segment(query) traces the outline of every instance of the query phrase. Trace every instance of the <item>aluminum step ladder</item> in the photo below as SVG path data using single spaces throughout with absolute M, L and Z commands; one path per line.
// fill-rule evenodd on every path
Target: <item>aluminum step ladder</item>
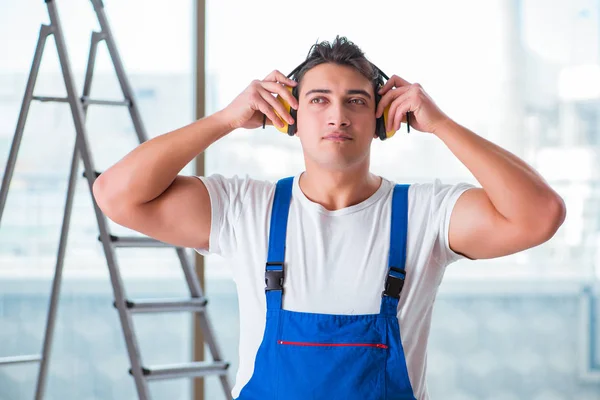
M 35 399 L 41 400 L 44 394 L 60 290 L 64 260 L 80 157 L 84 165 L 84 175 L 88 184 L 100 233 L 99 238 L 102 244 L 108 267 L 115 300 L 114 305 L 117 309 L 131 366 L 129 373 L 133 376 L 139 400 L 151 400 L 148 382 L 154 380 L 190 377 L 219 376 L 226 399 L 231 399 L 231 389 L 227 375 L 229 363 L 223 361 L 207 311 L 207 300 L 203 293 L 198 277 L 188 259 L 184 248 L 177 247 L 146 237 L 119 237 L 111 234 L 107 220 L 95 202 L 92 192 L 94 180 L 99 176 L 94 167 L 85 126 L 85 120 L 88 106 L 94 104 L 109 106 L 127 106 L 140 144 L 148 139 L 127 77 L 113 38 L 105 12 L 102 0 L 91 0 L 101 31 L 92 33 L 91 42 L 82 97 L 77 96 L 62 29 L 54 0 L 45 0 L 50 18 L 50 25 L 42 25 L 17 124 L 0 190 L 0 223 L 5 205 L 31 101 L 69 103 L 76 132 L 76 141 L 73 153 L 62 227 L 41 355 L 27 355 L 0 358 L 0 365 L 40 362 Z M 212 355 L 212 361 L 153 366 L 143 366 L 138 342 L 134 329 L 132 315 L 138 313 L 177 312 L 195 312 L 205 341 Z M 115 250 L 121 247 L 170 247 L 175 249 L 181 264 L 190 293 L 190 298 L 178 299 L 132 300 L 127 298 L 117 262 Z M 46 41 L 50 34 L 54 36 L 67 93 L 67 98 L 38 96 L 33 93 Z M 106 44 L 124 97 L 123 101 L 89 99 L 98 44 L 103 40 Z

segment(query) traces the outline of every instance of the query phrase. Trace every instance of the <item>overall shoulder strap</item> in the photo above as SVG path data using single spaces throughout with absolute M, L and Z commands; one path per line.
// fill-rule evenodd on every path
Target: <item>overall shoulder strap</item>
M 272 209 L 270 224 L 268 253 L 266 267 L 265 275 L 267 303 L 267 309 L 281 309 L 284 275 L 285 246 L 289 209 L 292 193 L 293 177 L 288 177 L 278 181 L 276 187 Z
M 396 315 L 397 306 L 404 283 L 406 275 L 406 244 L 408 224 L 408 191 L 410 185 L 404 184 L 397 184 L 394 188 L 392 200 L 391 211 L 390 244 L 389 248 L 388 271 L 382 296 L 381 312 L 387 315 Z

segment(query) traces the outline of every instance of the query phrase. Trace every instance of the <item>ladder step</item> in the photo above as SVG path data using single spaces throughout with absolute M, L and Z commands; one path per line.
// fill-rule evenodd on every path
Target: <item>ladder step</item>
M 186 377 L 193 377 L 215 375 L 219 376 L 227 374 L 229 363 L 222 361 L 210 361 L 208 362 L 194 362 L 183 364 L 176 364 L 157 366 L 146 368 L 142 368 L 143 375 L 148 380 L 172 379 Z M 131 368 L 128 373 L 132 374 Z
M 62 102 L 66 103 L 68 102 L 68 98 L 66 97 L 60 97 L 40 96 L 33 96 L 32 98 L 33 100 L 37 100 L 43 102 Z
M 197 312 L 204 311 L 208 301 L 205 297 L 200 298 L 182 299 L 163 299 L 141 300 L 126 300 L 126 307 L 134 313 L 165 312 L 172 312 L 193 311 Z M 116 303 L 112 304 L 116 307 Z
M 131 101 L 129 100 L 103 100 L 91 99 L 84 96 L 80 99 L 84 105 L 88 105 L 93 104 L 97 105 L 116 106 L 125 106 L 129 107 L 131 105 Z
M 160 247 L 177 247 L 167 243 L 159 241 L 155 239 L 148 237 L 144 237 L 130 236 L 132 237 L 110 235 L 110 239 L 114 246 L 119 247 Z M 99 235 L 98 240 L 101 241 L 101 237 Z
M 41 360 L 41 356 L 39 355 L 22 355 L 22 356 L 0 357 L 0 365 L 25 363 L 38 362 L 42 361 Z
M 80 99 L 83 105 L 91 105 L 89 104 L 112 106 L 124 106 L 131 107 L 131 100 L 104 100 L 92 99 L 85 97 L 83 97 Z M 65 97 L 43 96 L 32 96 L 32 99 L 43 102 L 58 102 L 67 103 L 69 98 Z

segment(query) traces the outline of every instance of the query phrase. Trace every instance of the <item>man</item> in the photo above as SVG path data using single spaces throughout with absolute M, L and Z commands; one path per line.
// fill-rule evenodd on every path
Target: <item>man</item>
M 144 143 L 102 174 L 93 186 L 96 200 L 107 216 L 118 223 L 168 243 L 230 258 L 238 293 L 240 314 L 240 365 L 232 396 L 241 399 L 428 399 L 426 384 L 426 348 L 434 299 L 446 266 L 460 258 L 481 259 L 508 255 L 540 244 L 551 238 L 565 219 L 565 206 L 559 195 L 530 167 L 514 155 L 470 131 L 443 113 L 419 84 L 410 83 L 395 75 L 380 87 L 380 71 L 366 59 L 360 49 L 345 38 L 337 37 L 333 43 L 323 42 L 314 46 L 293 80 L 276 70 L 261 81 L 253 81 L 230 105 L 215 114 Z M 275 183 L 243 178 L 178 176 L 185 165 L 216 141 L 238 128 L 254 129 L 262 125 L 264 116 L 279 129 L 294 123 L 303 149 L 306 171 Z M 376 125 L 388 107 L 385 132 L 395 132 L 410 115 L 410 127 L 438 136 L 475 177 L 483 188 L 465 184 L 445 185 L 438 180 L 431 184 L 398 185 L 369 172 L 371 142 L 378 137 Z M 296 119 L 282 105 L 288 103 Z

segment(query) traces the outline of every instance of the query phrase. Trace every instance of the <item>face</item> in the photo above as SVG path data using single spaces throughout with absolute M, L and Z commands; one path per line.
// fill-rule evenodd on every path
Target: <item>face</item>
M 372 83 L 354 68 L 330 63 L 323 63 L 306 72 L 301 81 L 297 117 L 297 135 L 301 140 L 305 161 L 317 167 L 334 170 L 347 170 L 361 164 L 368 165 L 371 144 L 375 134 L 375 101 Z

